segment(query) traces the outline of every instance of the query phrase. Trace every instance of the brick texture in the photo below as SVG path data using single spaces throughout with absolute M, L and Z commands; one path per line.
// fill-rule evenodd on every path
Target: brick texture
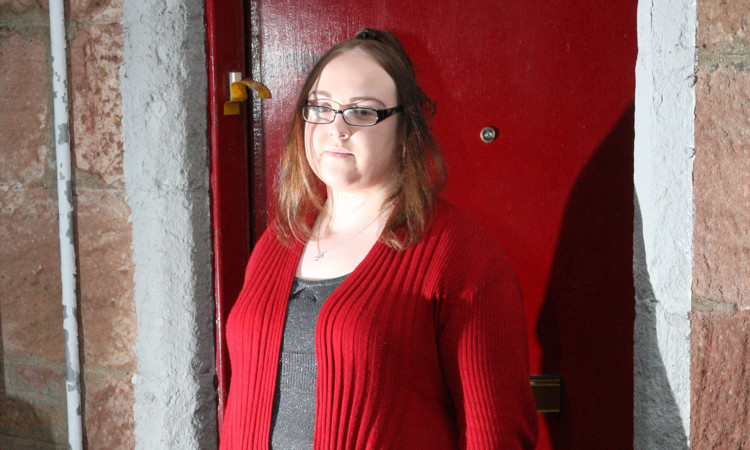
M 49 60 L 48 0 L 0 0 L 0 215 L 0 334 L 0 448 L 67 449 L 65 370 L 62 319 L 52 100 Z M 119 78 L 124 36 L 122 29 L 122 0 L 73 0 L 65 2 L 73 157 L 75 167 L 78 287 L 79 291 L 82 388 L 88 448 L 134 448 L 133 395 L 132 377 L 136 366 L 135 347 L 136 323 L 133 298 L 132 236 L 122 178 L 121 104 Z
M 69 17 L 77 21 L 103 23 L 120 23 L 122 18 L 122 0 L 72 0 L 66 3 L 70 12 Z
M 82 322 L 84 337 L 83 349 L 87 365 L 134 370 L 136 364 L 134 352 L 137 328 L 133 297 L 133 267 L 130 249 L 132 239 L 130 225 L 127 221 L 130 211 L 124 199 L 106 190 L 82 191 L 78 197 L 78 232 Z
M 48 424 L 61 422 L 60 410 L 56 408 L 41 408 L 18 398 L 6 397 L 0 397 L 0 448 L 16 449 L 23 448 L 54 448 L 54 440 Z
M 713 71 L 703 68 L 699 69 L 696 90 L 696 118 L 695 125 L 696 157 L 694 163 L 694 185 L 695 219 L 694 242 L 694 273 L 693 292 L 695 296 L 716 302 L 736 304 L 741 307 L 750 307 L 750 207 L 750 70 L 740 70 L 733 66 L 725 66 Z
M 45 44 L 41 37 L 24 38 L 15 33 L 4 31 L 0 27 L 0 99 L 2 99 L 2 113 L 0 113 L 0 184 L 17 185 L 37 181 L 43 177 L 45 170 L 45 157 L 47 152 L 46 133 L 47 123 L 50 117 L 47 93 L 47 52 Z
M 122 16 L 122 0 L 69 0 L 64 3 L 66 20 L 69 21 L 84 21 L 95 22 L 120 23 Z M 20 15 L 35 10 L 39 10 L 48 11 L 48 0 L 0 0 L 0 12 L 7 11 Z
M 743 40 L 750 40 L 750 0 L 699 0 L 697 4 L 698 27 L 697 40 L 698 47 L 709 48 Z
M 30 188 L 5 190 L 0 197 L 0 251 L 0 283 L 2 290 L 0 305 L 4 356 L 25 354 L 38 356 L 51 361 L 64 361 L 62 321 L 61 288 L 59 278 L 60 264 L 56 199 L 43 189 Z
M 0 0 L 0 12 L 5 11 L 9 11 L 16 14 L 20 14 L 33 9 L 37 9 L 41 7 L 42 0 Z
M 133 386 L 130 380 L 131 375 L 125 372 L 121 373 L 99 373 L 86 375 L 86 431 L 89 448 L 94 449 L 126 449 L 135 447 L 133 432 L 134 427 L 133 414 L 133 405 L 134 401 Z
M 743 449 L 750 448 L 750 410 L 747 403 L 750 398 L 750 383 L 747 379 L 750 375 L 750 311 L 722 312 L 712 311 L 708 312 L 696 311 L 691 314 L 692 332 L 691 338 L 692 354 L 691 381 L 692 386 L 691 405 L 692 414 L 691 425 L 691 447 L 697 449 L 721 448 L 726 449 Z
M 97 174 L 108 184 L 123 180 L 122 158 L 123 152 L 121 125 L 121 99 L 119 81 L 119 68 L 122 62 L 122 48 L 124 36 L 120 24 L 103 24 L 77 28 L 70 49 L 72 97 L 72 125 L 76 164 L 79 169 Z
M 750 0 L 699 0 L 697 4 L 698 26 L 697 32 L 698 56 L 695 119 L 694 201 L 695 207 L 693 284 L 694 308 L 691 314 L 691 447 L 697 449 L 720 448 L 750 448 L 750 382 L 750 238 L 748 224 L 750 220 Z
M 64 363 L 46 361 L 40 358 L 24 356 L 13 357 L 3 356 L 5 392 L 0 394 L 0 448 L 52 448 L 66 442 L 67 425 L 66 409 L 65 372 Z

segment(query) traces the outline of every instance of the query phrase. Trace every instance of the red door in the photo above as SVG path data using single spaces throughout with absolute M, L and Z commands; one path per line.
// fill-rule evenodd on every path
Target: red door
M 633 108 L 636 47 L 636 0 L 609 3 L 579 0 L 505 2 L 494 0 L 433 1 L 423 0 L 385 0 L 370 8 L 338 0 L 308 0 L 304 2 L 257 0 L 245 5 L 252 28 L 247 40 L 256 77 L 269 87 L 274 96 L 252 120 L 257 131 L 251 158 L 254 231 L 263 229 L 288 117 L 304 74 L 327 48 L 364 27 L 386 28 L 398 34 L 417 68 L 420 83 L 438 107 L 432 126 L 446 160 L 450 178 L 443 196 L 480 220 L 503 246 L 517 269 L 524 294 L 530 344 L 532 374 L 560 376 L 563 384 L 559 413 L 540 413 L 540 448 L 632 448 L 633 422 L 633 339 L 634 299 L 632 269 L 633 174 Z M 493 127 L 498 137 L 488 144 L 479 138 L 484 127 Z

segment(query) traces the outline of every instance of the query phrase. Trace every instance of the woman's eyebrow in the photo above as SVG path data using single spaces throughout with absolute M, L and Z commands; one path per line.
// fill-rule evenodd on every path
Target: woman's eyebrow
M 347 103 L 341 103 L 342 105 L 347 104 L 352 104 L 364 101 L 374 101 L 379 103 L 385 106 L 385 103 L 377 98 L 369 95 L 351 97 Z M 329 100 L 333 100 L 331 94 L 326 91 L 319 90 L 310 92 L 308 98 L 311 99 L 324 98 Z
M 317 97 L 321 96 L 330 98 L 330 93 L 326 92 L 328 91 L 314 90 L 316 91 L 311 91 L 308 96 L 309 97 Z
M 382 101 L 375 97 L 369 96 L 357 96 L 359 97 L 354 97 L 350 99 L 351 104 L 352 103 L 356 103 L 364 101 L 374 101 L 379 103 L 383 105 L 386 105 Z

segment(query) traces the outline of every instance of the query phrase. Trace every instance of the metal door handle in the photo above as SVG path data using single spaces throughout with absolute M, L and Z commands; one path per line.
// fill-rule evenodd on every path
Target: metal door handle
M 230 72 L 229 77 L 230 87 L 229 100 L 224 103 L 224 115 L 239 115 L 240 111 L 240 103 L 248 99 L 248 94 L 247 89 L 249 88 L 255 92 L 259 98 L 266 99 L 271 98 L 271 92 L 266 86 L 261 83 L 248 78 L 246 79 L 241 79 L 241 72 Z

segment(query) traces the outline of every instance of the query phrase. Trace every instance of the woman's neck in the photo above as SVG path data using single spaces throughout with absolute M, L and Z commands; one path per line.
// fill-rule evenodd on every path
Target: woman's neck
M 324 217 L 319 218 L 319 232 L 323 235 L 346 232 L 355 229 L 359 229 L 364 225 L 383 213 L 383 207 L 388 197 L 389 190 L 384 189 L 368 192 L 342 192 L 329 189 L 325 209 Z M 381 217 L 381 221 L 385 218 Z

